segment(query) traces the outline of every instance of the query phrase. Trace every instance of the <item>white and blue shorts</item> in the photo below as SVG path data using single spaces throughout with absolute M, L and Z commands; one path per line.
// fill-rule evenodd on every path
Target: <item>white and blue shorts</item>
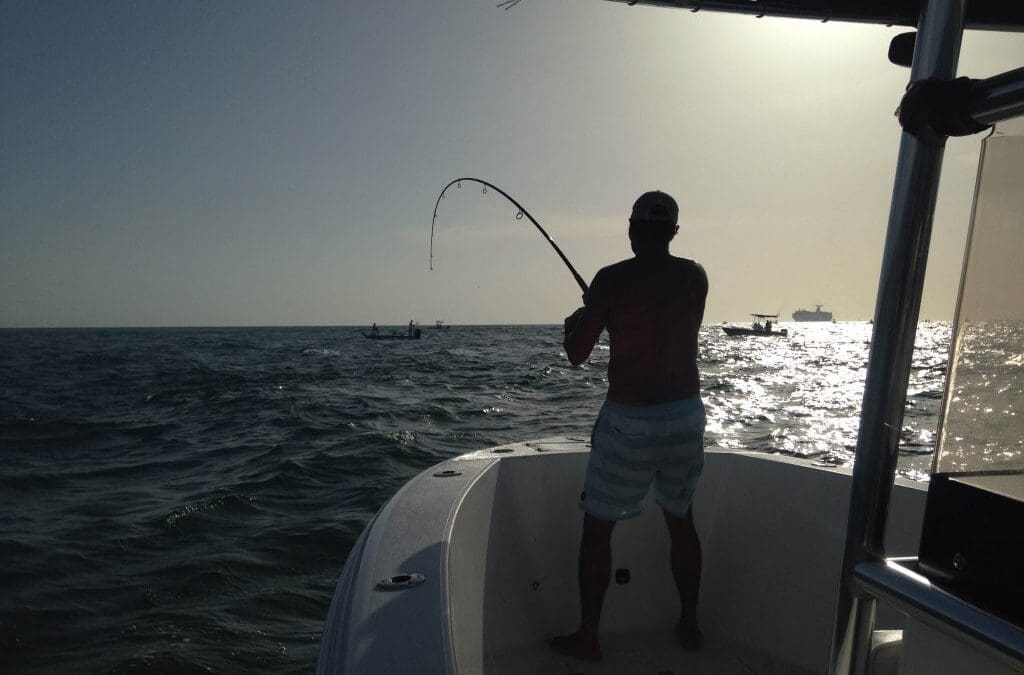
M 592 447 L 587 467 L 581 504 L 584 511 L 598 519 L 616 521 L 640 515 L 648 491 L 653 482 L 656 502 L 666 510 L 680 518 L 688 515 L 703 467 L 704 453 L 703 441 L 706 422 L 705 410 L 699 394 L 686 399 L 648 406 L 629 406 L 606 401 L 600 412 L 592 434 Z

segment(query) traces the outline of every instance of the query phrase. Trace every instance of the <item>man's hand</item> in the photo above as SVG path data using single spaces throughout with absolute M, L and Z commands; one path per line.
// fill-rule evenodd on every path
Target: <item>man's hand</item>
M 586 308 L 584 307 L 580 307 L 564 320 L 564 335 L 567 337 L 576 327 Z

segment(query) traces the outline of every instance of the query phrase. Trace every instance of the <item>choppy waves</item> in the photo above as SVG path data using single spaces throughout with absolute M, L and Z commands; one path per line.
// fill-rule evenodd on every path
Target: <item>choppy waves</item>
M 0 331 L 0 505 L 0 668 L 5 672 L 251 671 L 308 672 L 314 666 L 324 615 L 347 552 L 372 514 L 410 477 L 440 460 L 479 447 L 553 435 L 587 436 L 604 393 L 608 351 L 602 344 L 581 368 L 567 365 L 556 327 L 455 327 L 446 331 L 425 330 L 420 342 L 365 341 L 356 329 L 42 330 Z M 788 340 L 727 338 L 717 327 L 706 328 L 700 354 L 711 444 L 799 455 L 832 465 L 851 462 L 871 328 L 863 324 L 798 325 Z M 926 324 L 919 334 L 903 436 L 902 470 L 913 478 L 928 468 L 950 333 L 946 324 Z

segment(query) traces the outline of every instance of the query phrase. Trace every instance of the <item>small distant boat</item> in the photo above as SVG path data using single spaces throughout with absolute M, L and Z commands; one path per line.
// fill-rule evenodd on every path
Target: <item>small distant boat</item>
M 417 340 L 421 339 L 421 328 L 417 328 L 404 332 L 399 332 L 396 330 L 392 330 L 388 333 L 381 332 L 373 329 L 369 332 L 363 332 L 362 334 L 365 338 L 375 340 Z
M 730 336 L 784 337 L 788 336 L 788 329 L 772 330 L 773 320 L 778 319 L 778 314 L 752 314 L 754 321 L 750 327 L 728 326 L 722 326 L 723 331 Z
M 793 312 L 792 319 L 799 322 L 822 321 L 832 321 L 833 317 L 832 313 L 821 309 L 823 305 L 817 304 L 815 311 L 800 309 Z
M 451 329 L 451 325 L 445 324 L 443 320 L 437 320 L 432 328 L 437 329 Z

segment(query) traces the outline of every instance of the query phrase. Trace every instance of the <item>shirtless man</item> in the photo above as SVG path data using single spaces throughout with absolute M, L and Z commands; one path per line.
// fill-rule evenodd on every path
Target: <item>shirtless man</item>
M 704 408 L 699 393 L 697 336 L 702 320 L 708 288 L 707 276 L 699 263 L 670 255 L 669 243 L 677 231 L 678 206 L 669 195 L 657 191 L 644 194 L 634 204 L 628 232 L 634 256 L 598 271 L 585 298 L 585 306 L 566 318 L 564 346 L 570 362 L 576 366 L 587 359 L 604 328 L 611 338 L 607 397 L 595 424 L 581 505 L 585 513 L 579 559 L 581 614 L 579 631 L 552 640 L 554 650 L 579 659 L 598 662 L 601 658 L 598 633 L 601 610 L 611 571 L 611 534 L 617 521 L 638 515 L 652 481 L 657 502 L 662 507 L 671 542 L 671 566 L 682 610 L 676 632 L 684 648 L 697 649 L 702 645 L 696 610 L 701 568 L 701 550 L 692 515 L 692 498 L 703 467 Z

